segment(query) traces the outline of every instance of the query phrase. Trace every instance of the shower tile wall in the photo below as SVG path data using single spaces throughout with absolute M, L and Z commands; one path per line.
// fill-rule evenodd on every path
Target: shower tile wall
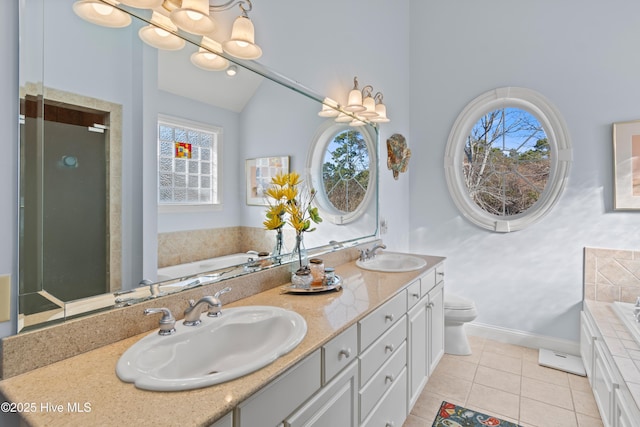
M 593 248 L 585 248 L 584 255 L 584 290 L 586 299 L 607 302 L 621 301 L 626 302 L 635 302 L 640 295 L 640 251 Z
M 163 233 L 158 234 L 158 268 L 238 253 L 243 253 L 249 251 L 263 251 L 270 252 L 273 248 L 275 237 L 274 231 L 259 228 L 238 226 L 234 227 L 208 229 Z M 292 240 L 292 236 L 285 235 L 285 240 Z

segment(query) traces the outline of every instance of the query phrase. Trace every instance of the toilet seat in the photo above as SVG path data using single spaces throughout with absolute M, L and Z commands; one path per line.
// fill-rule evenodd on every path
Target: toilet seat
M 444 308 L 447 310 L 471 310 L 475 309 L 475 303 L 471 300 L 464 298 L 454 294 L 446 293 L 445 291 L 444 300 Z

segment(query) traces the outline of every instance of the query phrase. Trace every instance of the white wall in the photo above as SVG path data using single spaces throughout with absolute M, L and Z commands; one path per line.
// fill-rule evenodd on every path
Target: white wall
M 563 1 L 460 0 L 455 2 L 412 0 L 411 5 L 411 133 L 414 144 L 411 173 L 411 250 L 446 255 L 447 287 L 476 301 L 479 312 L 477 322 L 536 334 L 577 341 L 582 287 L 582 251 L 584 246 L 635 249 L 640 247 L 640 212 L 613 212 L 612 207 L 612 122 L 640 119 L 640 58 L 638 54 L 640 3 L 620 0 L 610 2 L 569 0 Z M 445 145 L 452 123 L 467 103 L 485 91 L 501 86 L 522 86 L 540 92 L 558 108 L 568 125 L 573 147 L 573 163 L 567 189 L 554 209 L 538 224 L 511 234 L 498 234 L 478 229 L 460 216 L 446 190 L 443 163 Z
M 409 77 L 409 0 L 392 1 L 372 0 L 329 0 L 309 2 L 301 2 L 293 0 L 279 0 L 266 2 L 255 2 L 250 16 L 256 28 L 256 40 L 263 48 L 263 56 L 259 61 L 312 89 L 345 104 L 348 91 L 352 88 L 354 76 L 358 76 L 361 88 L 370 83 L 375 90 L 383 92 L 388 114 L 392 121 L 381 126 L 380 139 L 380 216 L 388 220 L 388 233 L 381 236 L 389 247 L 398 250 L 409 250 L 408 214 L 409 210 L 409 191 L 408 174 L 401 175 L 399 180 L 395 181 L 386 166 L 386 139 L 394 133 L 402 133 L 406 138 L 411 149 L 416 143 L 409 131 L 409 98 L 410 94 Z

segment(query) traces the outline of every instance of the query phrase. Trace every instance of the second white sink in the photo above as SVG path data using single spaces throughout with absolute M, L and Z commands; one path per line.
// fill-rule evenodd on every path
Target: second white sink
M 376 255 L 374 258 L 364 261 L 356 261 L 357 266 L 363 269 L 384 272 L 406 272 L 420 269 L 426 266 L 427 262 L 422 258 L 415 256 L 406 254 L 398 253 L 385 252 Z
M 176 323 L 176 332 L 169 336 L 160 336 L 155 332 L 143 338 L 127 350 L 118 361 L 115 372 L 122 381 L 135 383 L 137 388 L 159 391 L 174 391 L 200 388 L 231 380 L 250 373 L 267 365 L 296 347 L 306 335 L 307 326 L 303 317 L 292 311 L 270 306 L 248 306 L 223 309 L 220 318 L 210 318 L 203 314 L 201 325 L 187 327 L 180 322 Z

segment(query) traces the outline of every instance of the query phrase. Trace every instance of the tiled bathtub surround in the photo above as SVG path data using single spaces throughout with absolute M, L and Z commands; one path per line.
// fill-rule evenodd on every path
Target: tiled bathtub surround
M 584 283 L 585 299 L 607 302 L 619 301 L 624 302 L 635 302 L 640 293 L 640 251 L 589 248 L 585 248 L 584 255 Z
M 163 233 L 158 234 L 158 267 L 164 267 L 192 262 L 237 253 L 244 253 L 250 251 L 262 251 L 271 252 L 275 241 L 275 231 L 261 228 L 237 226 L 239 227 L 230 227 Z M 290 242 L 287 247 L 291 247 L 295 238 L 293 232 L 285 233 L 285 243 Z

